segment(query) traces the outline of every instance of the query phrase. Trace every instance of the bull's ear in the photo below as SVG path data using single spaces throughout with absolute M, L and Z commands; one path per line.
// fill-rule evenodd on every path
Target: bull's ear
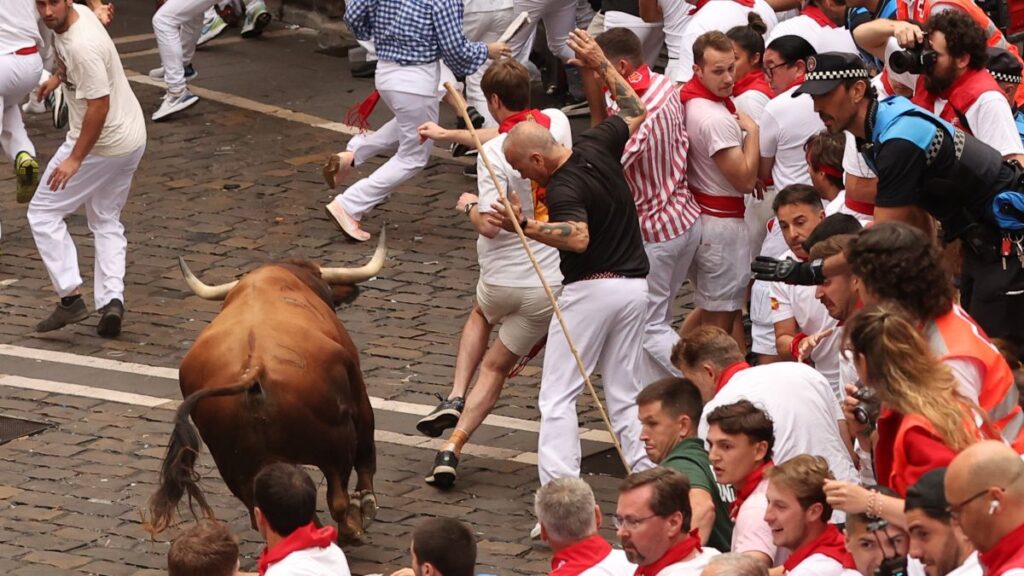
M 338 307 L 345 304 L 349 304 L 356 300 L 360 292 L 360 289 L 358 285 L 349 285 L 344 284 L 340 285 L 335 285 L 331 286 L 331 293 L 333 305 L 337 308 Z

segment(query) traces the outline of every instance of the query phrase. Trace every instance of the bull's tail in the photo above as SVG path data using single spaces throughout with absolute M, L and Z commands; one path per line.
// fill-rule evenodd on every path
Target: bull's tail
M 205 389 L 194 392 L 185 399 L 176 412 L 174 429 L 161 467 L 159 488 L 148 501 L 149 519 L 143 518 L 143 527 L 154 537 L 172 524 L 177 512 L 177 506 L 186 492 L 189 500 L 189 509 L 193 516 L 199 518 L 193 505 L 197 503 L 205 517 L 214 518 L 213 512 L 199 484 L 199 477 L 194 469 L 201 445 L 201 439 L 197 429 L 190 420 L 191 413 L 197 404 L 204 398 L 242 394 L 257 385 L 261 370 L 255 368 L 237 384 L 227 387 Z

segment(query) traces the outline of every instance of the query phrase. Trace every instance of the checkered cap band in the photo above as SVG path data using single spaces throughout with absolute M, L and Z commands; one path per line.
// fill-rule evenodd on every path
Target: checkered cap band
M 999 72 L 989 71 L 995 80 L 1002 82 L 1006 82 L 1010 83 L 1019 84 L 1024 80 L 1021 75 L 1015 75 Z
M 804 81 L 836 80 L 851 79 L 856 79 L 860 78 L 869 79 L 871 74 L 865 69 L 859 68 L 854 69 L 836 70 L 815 70 L 807 73 Z

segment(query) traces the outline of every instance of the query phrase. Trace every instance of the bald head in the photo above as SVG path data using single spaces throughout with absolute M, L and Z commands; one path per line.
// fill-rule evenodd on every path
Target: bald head
M 511 152 L 521 157 L 536 153 L 548 156 L 556 146 L 556 142 L 548 129 L 535 122 L 519 122 L 509 132 L 503 146 L 503 150 L 507 158 Z
M 948 468 L 945 482 L 947 502 L 958 502 L 962 499 L 991 486 L 999 486 L 1007 490 L 1015 489 L 1019 493 L 1024 485 L 1024 465 L 1019 454 L 1008 445 L 997 441 L 984 441 L 975 444 L 962 451 L 952 462 Z

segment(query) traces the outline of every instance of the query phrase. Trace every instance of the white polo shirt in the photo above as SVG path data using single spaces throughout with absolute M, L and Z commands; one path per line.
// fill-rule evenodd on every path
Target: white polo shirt
M 685 104 L 686 129 L 690 146 L 688 153 L 687 176 L 690 189 L 716 196 L 743 196 L 744 192 L 735 190 L 721 171 L 712 156 L 721 150 L 733 147 L 742 146 L 743 134 L 736 120 L 723 104 L 703 98 L 694 98 Z M 735 4 L 732 2 L 714 2 L 715 5 L 722 4 Z
M 832 334 L 823 340 L 813 349 L 810 360 L 814 363 L 814 368 L 824 376 L 832 387 L 837 401 L 841 403 L 845 395 L 840 383 L 839 360 L 841 340 L 837 320 L 829 315 L 827 309 L 815 296 L 816 286 L 806 286 L 792 285 L 781 282 L 770 282 L 772 322 L 776 323 L 791 319 L 795 320 L 800 331 L 809 336 L 833 328 Z M 782 258 L 797 259 L 791 250 L 785 253 Z
M 617 576 L 625 574 L 632 574 L 636 571 L 637 566 L 628 560 L 624 551 L 620 549 L 613 549 L 606 557 L 593 566 L 581 572 L 578 576 Z
M 766 94 L 757 90 L 748 90 L 737 96 L 733 96 L 732 99 L 737 110 L 746 114 L 751 117 L 754 121 L 760 125 L 760 121 L 765 109 L 771 98 Z
M 773 461 L 779 464 L 801 454 L 819 455 L 826 459 L 833 474 L 837 479 L 855 482 L 859 477 L 839 432 L 839 424 L 845 425 L 844 417 L 831 386 L 825 377 L 808 365 L 791 362 L 779 362 L 753 367 L 737 372 L 704 407 L 697 434 L 706 440 L 708 431 L 707 416 L 717 407 L 745 399 L 765 410 L 773 420 L 775 439 Z
M 769 101 L 759 121 L 760 155 L 764 158 L 775 157 L 772 173 L 775 189 L 780 190 L 792 184 L 812 185 L 808 172 L 804 145 L 810 137 L 824 129 L 824 125 L 819 116 L 814 110 L 812 98 L 807 93 L 793 99 L 792 95 L 799 86 L 794 86 Z

